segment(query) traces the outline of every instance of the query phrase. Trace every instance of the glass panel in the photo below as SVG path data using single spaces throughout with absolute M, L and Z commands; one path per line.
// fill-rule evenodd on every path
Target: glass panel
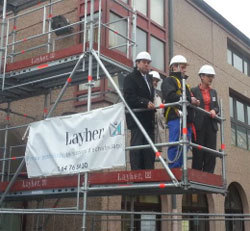
M 242 122 L 245 122 L 244 115 L 244 106 L 241 102 L 237 101 L 236 100 L 237 115 L 237 119 Z
M 235 54 L 233 54 L 233 64 L 235 68 L 242 72 L 243 72 L 243 62 L 242 58 L 241 58 Z
M 244 63 L 244 74 L 248 75 L 248 64 L 245 60 Z
M 247 115 L 248 121 L 248 125 L 250 125 L 250 107 L 248 105 L 247 108 Z
M 233 119 L 234 115 L 233 111 L 234 113 L 233 108 L 233 98 L 231 97 L 229 98 L 230 102 L 230 118 L 231 116 Z
M 122 0 L 124 3 L 128 4 L 128 0 Z
M 151 19 L 159 24 L 159 25 L 164 26 L 164 1 L 162 0 L 155 0 L 153 1 L 151 0 L 151 4 L 150 11 Z
M 164 71 L 165 58 L 164 57 L 164 49 L 165 51 L 164 43 L 157 39 L 151 36 L 151 48 L 152 66 L 159 69 L 159 70 Z
M 233 124 L 231 124 L 231 144 L 235 146 L 236 146 L 236 142 L 235 135 L 236 135 L 235 132 L 235 125 Z
M 227 50 L 227 62 L 232 65 L 232 51 L 228 49 Z
M 244 127 L 238 126 L 237 127 L 237 146 L 242 148 L 247 149 L 246 133 L 246 129 Z
M 147 15 L 147 0 L 133 0 L 132 3 L 132 7 L 133 5 L 133 1 L 135 1 L 135 9 L 145 15 Z
M 109 46 L 121 51 L 122 52 L 126 53 L 126 42 L 127 42 L 125 38 L 122 38 L 119 34 L 120 34 L 124 36 L 127 36 L 127 24 L 125 20 L 120 20 L 120 21 L 110 24 L 110 28 L 111 28 L 119 33 L 117 34 L 112 31 L 109 31 Z M 121 18 L 115 14 L 110 12 L 110 22 L 117 20 Z
M 139 230 L 144 231 L 156 231 L 156 215 L 152 214 L 148 215 L 146 214 L 142 214 L 141 217 L 141 222 L 140 220 L 141 225 L 140 223 L 141 229 Z
M 250 130 L 248 130 L 248 150 L 250 150 Z
M 112 77 L 112 78 L 116 85 L 119 87 L 118 76 L 118 74 L 117 74 L 113 76 Z M 108 81 L 108 89 L 111 89 L 115 91 L 115 89 L 109 80 Z
M 137 43 L 136 52 L 137 54 L 142 51 L 147 51 L 147 33 L 142 30 L 138 28 L 137 27 L 136 35 Z

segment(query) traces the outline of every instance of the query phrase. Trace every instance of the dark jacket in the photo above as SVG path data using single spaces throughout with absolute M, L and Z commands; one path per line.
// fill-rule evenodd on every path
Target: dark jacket
M 152 83 L 152 78 L 148 75 L 147 74 L 147 79 L 150 87 L 150 91 L 143 77 L 139 71 L 135 68 L 134 71 L 125 77 L 124 82 L 123 89 L 124 93 L 124 97 L 126 101 L 131 108 L 131 109 L 136 108 L 147 108 L 149 101 L 153 102 L 154 96 L 154 89 Z M 153 129 L 154 127 L 154 115 L 155 111 L 153 110 L 149 110 L 151 111 L 137 112 L 135 114 L 143 126 L 144 128 Z M 129 113 L 126 113 L 126 118 L 128 129 L 133 129 L 138 127 Z
M 197 131 L 203 129 L 204 118 L 207 116 L 206 114 L 199 111 L 195 111 L 195 118 L 194 123 Z M 219 107 L 218 103 L 217 94 L 216 90 L 212 89 L 210 91 L 210 100 L 211 98 L 210 105 L 210 110 L 215 110 L 215 111 L 218 115 L 219 111 Z M 194 96 L 199 100 L 200 100 L 200 107 L 204 109 L 204 102 L 201 90 L 200 90 L 199 86 L 192 88 L 191 90 Z M 217 121 L 216 120 L 211 118 L 212 120 L 212 125 L 214 130 L 217 131 L 218 129 Z
M 168 77 L 164 79 L 161 87 L 163 99 L 165 103 L 169 103 L 178 102 L 180 99 L 181 95 L 176 93 L 178 92 L 178 90 L 181 90 L 182 93 L 182 79 L 181 72 L 171 72 L 169 77 Z M 167 122 L 171 120 L 173 120 L 179 118 L 179 117 L 174 108 L 172 106 L 168 114 Z M 188 122 L 192 122 L 193 118 L 193 110 L 190 108 L 188 108 Z M 191 94 L 190 90 L 187 86 L 187 83 L 186 86 L 186 91 L 187 99 L 190 103 L 191 101 Z M 170 76 L 173 76 L 177 78 L 180 81 L 181 85 L 181 89 L 179 89 L 179 87 L 176 79 Z M 175 106 L 175 107 L 181 110 L 181 106 Z

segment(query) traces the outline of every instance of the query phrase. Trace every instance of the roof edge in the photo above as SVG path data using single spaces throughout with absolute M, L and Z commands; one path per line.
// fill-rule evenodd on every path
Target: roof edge
M 221 24 L 233 34 L 242 41 L 249 47 L 250 47 L 250 38 L 238 29 L 231 23 L 215 10 L 208 4 L 203 0 L 188 0 L 193 3 L 204 11 L 208 14 L 216 21 Z

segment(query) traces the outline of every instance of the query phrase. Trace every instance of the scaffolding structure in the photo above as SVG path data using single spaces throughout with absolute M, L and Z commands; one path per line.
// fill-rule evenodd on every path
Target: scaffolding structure
M 4 142 L 0 152 L 2 165 L 1 174 L 1 194 L 0 205 L 3 206 L 3 202 L 28 198 L 54 197 L 73 196 L 77 195 L 75 208 L 62 209 L 39 209 L 25 210 L 11 209 L 13 213 L 32 214 L 77 214 L 82 216 L 82 230 L 87 230 L 86 215 L 99 211 L 87 211 L 87 196 L 135 195 L 148 194 L 180 194 L 194 192 L 218 193 L 225 194 L 226 190 L 225 150 L 224 139 L 224 124 L 222 102 L 220 102 L 220 115 L 215 118 L 220 124 L 221 147 L 219 151 L 200 146 L 189 141 L 187 137 L 187 107 L 190 106 L 186 98 L 185 78 L 182 80 L 183 94 L 180 102 L 160 105 L 160 108 L 178 105 L 182 107 L 182 139 L 177 142 L 170 142 L 155 144 L 150 138 L 136 116 L 136 110 L 132 110 L 126 102 L 119 88 L 111 76 L 119 72 L 127 73 L 131 71 L 131 66 L 111 58 L 109 52 L 113 52 L 101 47 L 101 29 L 105 28 L 126 40 L 126 43 L 111 47 L 110 50 L 122 47 L 126 47 L 127 60 L 134 60 L 136 48 L 136 11 L 126 6 L 119 1 L 111 0 L 128 10 L 130 16 L 119 20 L 125 20 L 127 24 L 127 37 L 116 31 L 109 26 L 114 22 L 103 23 L 101 15 L 102 1 L 98 0 L 98 18 L 94 21 L 95 5 L 95 0 L 85 0 L 84 18 L 79 21 L 57 29 L 52 30 L 52 10 L 54 6 L 64 0 L 51 1 L 47 4 L 11 17 L 6 18 L 6 6 L 8 1 L 4 0 L 1 29 L 0 50 L 0 70 L 1 82 L 0 103 L 8 106 L 0 110 L 6 114 L 6 124 L 0 131 L 4 133 Z M 11 127 L 9 120 L 11 113 L 33 121 L 37 120 L 33 116 L 16 112 L 11 109 L 11 103 L 18 100 L 45 94 L 43 118 L 48 118 L 52 116 L 68 87 L 84 83 L 88 88 L 87 107 L 87 112 L 92 110 L 91 100 L 93 95 L 92 89 L 95 81 L 93 75 L 97 79 L 106 77 L 112 85 L 121 100 L 148 141 L 148 145 L 126 147 L 127 152 L 132 149 L 152 148 L 163 169 L 157 170 L 140 171 L 131 174 L 139 174 L 141 178 L 130 179 L 124 178 L 117 181 L 119 174 L 129 174 L 130 171 L 120 171 L 105 173 L 86 173 L 80 175 L 64 177 L 64 181 L 51 178 L 45 179 L 24 179 L 20 183 L 20 179 L 25 178 L 26 174 L 22 172 L 25 165 L 24 156 L 16 157 L 12 155 L 14 149 L 22 148 L 26 145 L 18 145 L 8 146 L 8 132 L 14 129 L 26 128 L 30 123 Z M 221 159 L 221 175 L 199 172 L 200 179 L 198 179 L 196 170 L 188 169 L 188 146 L 208 151 Z M 17 34 L 16 25 L 18 18 L 37 11 L 43 11 L 42 33 L 16 40 Z M 183 167 L 179 169 L 170 169 L 157 147 L 167 147 L 180 144 L 183 149 Z M 82 43 L 56 56 L 56 42 L 61 39 L 82 34 Z M 33 64 L 24 65 L 20 62 L 14 62 L 15 57 L 44 47 L 47 53 L 42 60 L 33 59 Z M 48 37 L 46 43 L 18 51 L 16 47 L 21 44 L 44 36 Z M 81 30 L 52 40 L 52 33 L 67 28 L 81 25 Z M 48 93 L 55 88 L 61 90 L 48 112 Z M 10 170 L 12 161 L 17 161 L 18 165 L 14 174 Z M 98 40 L 94 43 L 94 32 L 97 28 Z M 83 203 L 81 207 L 78 200 L 83 193 Z M 9 209 L 2 209 L 1 214 L 9 214 Z M 207 113 L 204 109 L 194 107 L 195 109 Z M 103 211 L 102 215 L 111 213 Z M 208 176 L 213 180 L 207 181 Z M 24 188 L 25 183 L 30 186 Z M 88 17 L 88 5 L 90 13 Z M 12 31 L 9 30 L 12 25 Z M 133 230 L 133 224 L 130 229 Z M 135 215 L 132 211 L 130 214 Z

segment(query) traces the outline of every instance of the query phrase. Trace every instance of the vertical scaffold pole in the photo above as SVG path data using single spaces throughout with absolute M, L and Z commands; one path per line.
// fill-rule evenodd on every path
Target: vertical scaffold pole
M 132 38 L 134 43 L 133 45 L 132 54 L 132 59 L 133 61 L 135 66 L 136 50 L 136 34 L 137 16 L 135 6 L 135 1 L 133 1 L 133 12 L 132 16 L 133 26 Z
M 7 0 L 4 0 L 3 5 L 3 10 L 2 19 L 1 28 L 0 45 L 0 74 L 1 76 L 2 68 L 2 63 L 4 51 L 5 51 L 4 46 L 4 38 L 5 38 L 4 34 L 5 30 L 6 18 L 6 14 Z M 2 81 L 2 90 L 4 89 L 4 84 Z M 1 80 L 3 81 L 5 80 Z
M 99 0 L 98 13 L 98 40 L 97 44 L 98 48 L 97 46 L 98 53 L 98 57 L 100 57 L 100 53 L 101 41 L 101 23 L 102 23 L 101 21 L 102 17 L 101 10 L 102 4 L 102 0 Z M 99 75 L 100 71 L 100 67 L 98 62 L 97 65 L 97 73 L 96 75 L 98 80 L 100 77 Z
M 93 56 L 90 51 L 89 54 L 89 58 L 88 75 L 88 99 L 87 110 L 90 111 L 91 109 L 91 100 L 92 82 L 92 75 L 93 71 L 92 68 Z M 89 50 L 92 51 L 93 47 L 93 27 L 94 21 L 93 23 L 94 9 L 94 0 L 91 0 L 90 11 L 90 19 L 89 40 Z
M 181 133 L 182 131 L 183 150 L 183 176 L 184 186 L 187 186 L 188 182 L 187 162 L 188 141 L 187 134 L 188 134 L 187 123 L 187 106 L 186 89 L 186 80 L 184 77 L 182 80 L 182 114 L 183 112 L 182 119 L 182 128 Z
M 4 140 L 4 149 L 3 156 L 2 169 L 1 182 L 5 181 L 4 180 L 5 168 L 6 162 L 5 158 L 6 159 L 7 150 L 8 134 L 9 121 L 10 111 L 9 113 L 10 109 L 10 103 L 8 103 L 8 105 L 6 117 L 6 123 L 5 127 L 6 131 L 5 129 Z
M 17 30 L 16 29 L 16 21 L 17 21 L 16 17 L 13 19 L 13 29 L 11 35 L 12 33 L 12 43 L 11 54 L 12 52 L 11 58 L 11 62 L 14 62 L 15 45 L 16 39 Z M 14 15 L 16 16 L 16 14 Z
M 90 111 L 91 109 L 91 101 L 92 83 L 92 78 L 93 72 L 92 68 L 93 68 L 92 64 L 93 60 L 93 56 L 91 52 L 89 52 L 89 58 L 88 77 L 88 98 L 87 103 L 88 101 L 87 107 L 87 111 Z M 87 213 L 86 215 L 87 203 L 88 178 L 88 174 L 87 171 L 84 175 L 84 191 L 83 204 L 83 208 L 84 214 L 83 212 L 82 230 L 86 230 L 86 219 Z M 94 25 L 93 27 L 94 21 L 93 22 L 94 16 L 94 0 L 91 0 L 90 5 L 90 19 L 89 38 L 89 50 L 92 51 L 93 47 L 93 37 L 94 31 L 93 32 Z
M 226 186 L 226 169 L 225 152 L 225 148 L 224 131 L 224 121 L 223 116 L 224 118 L 223 111 L 223 107 L 222 98 L 220 101 L 220 116 L 222 119 L 220 121 L 220 129 L 221 145 L 221 151 L 223 154 L 221 161 L 222 161 L 222 170 L 223 184 L 225 188 Z
M 134 231 L 135 230 L 134 223 L 134 208 L 135 200 L 135 196 L 131 196 L 130 205 L 131 208 L 130 209 L 131 213 L 130 218 L 130 231 Z
M 52 15 L 52 7 L 51 0 L 48 2 L 50 3 L 49 8 L 48 23 L 48 41 L 47 52 L 49 53 L 51 50 L 51 31 Z
M 87 33 L 87 12 L 88 0 L 85 0 L 84 11 L 84 17 L 83 32 L 83 53 L 87 52 L 86 51 L 86 47 Z M 83 58 L 82 65 L 82 71 L 85 71 L 85 58 Z

